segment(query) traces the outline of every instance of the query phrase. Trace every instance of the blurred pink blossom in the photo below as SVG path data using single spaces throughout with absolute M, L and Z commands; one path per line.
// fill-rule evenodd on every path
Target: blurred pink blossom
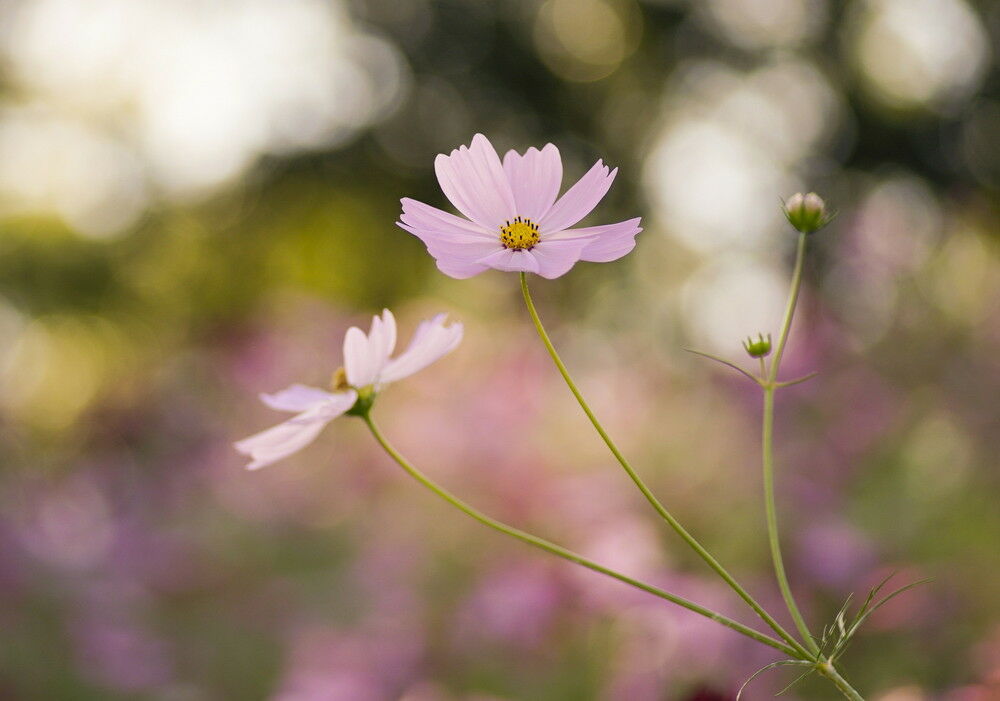
M 485 572 L 476 588 L 460 607 L 457 614 L 455 636 L 456 643 L 462 650 L 471 645 L 480 646 L 499 641 L 531 651 L 540 650 L 566 593 L 547 566 L 534 562 L 503 562 Z
M 103 686 L 122 692 L 138 692 L 152 689 L 168 682 L 171 676 L 172 666 L 164 643 L 149 633 L 134 625 L 95 620 L 87 620 L 77 625 L 74 635 L 79 666 L 83 674 Z
M 276 701 L 382 701 L 399 696 L 417 677 L 423 649 L 419 631 L 405 621 L 394 627 L 342 631 L 315 625 L 306 626 L 293 632 L 287 667 L 278 692 L 274 697 Z
M 23 485 L 13 512 L 16 531 L 25 549 L 38 559 L 51 566 L 68 570 L 87 570 L 99 566 L 107 558 L 114 540 L 114 525 L 112 509 L 104 490 L 91 473 L 79 472 L 57 480 L 39 480 Z
M 875 564 L 875 549 L 869 538 L 860 530 L 843 521 L 828 521 L 807 526 L 797 539 L 797 562 L 799 569 L 818 584 L 827 588 L 839 590 L 852 585 Z

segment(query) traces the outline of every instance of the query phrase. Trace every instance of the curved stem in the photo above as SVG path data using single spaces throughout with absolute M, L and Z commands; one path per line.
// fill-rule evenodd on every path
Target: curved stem
M 776 379 L 787 341 L 800 290 L 807 238 L 804 233 L 799 236 L 796 258 L 788 301 L 774 356 L 764 386 L 762 433 L 762 460 L 767 528 L 771 554 L 777 581 L 788 610 L 799 632 L 813 655 L 817 655 L 819 650 L 797 605 L 789 585 L 781 553 L 774 493 L 774 469 L 773 446 L 774 404 L 777 385 Z
M 767 527 L 771 555 L 780 591 L 797 628 L 814 654 L 818 651 L 818 647 L 813 639 L 792 595 L 785 571 L 780 547 L 774 494 L 773 433 L 774 401 L 775 388 L 769 385 L 764 391 L 763 425 L 762 434 L 763 474 Z
M 800 657 L 800 652 L 787 645 L 712 610 L 598 564 L 565 548 L 496 520 L 467 504 L 434 482 L 406 460 L 387 440 L 376 425 L 368 413 L 363 418 L 375 439 L 391 458 L 416 480 L 439 497 L 486 526 L 554 555 L 610 577 L 680 606 L 719 623 L 739 633 L 794 657 Z
M 520 280 L 523 297 L 538 334 L 567 385 L 588 418 L 613 455 L 643 495 L 661 517 L 754 611 L 763 621 L 794 649 L 798 656 L 808 659 L 812 657 L 793 636 L 792 636 L 771 616 L 756 601 L 702 545 L 691 535 L 681 525 L 653 494 L 620 451 L 594 414 L 580 392 L 548 336 L 535 308 L 528 287 L 525 272 L 520 272 Z

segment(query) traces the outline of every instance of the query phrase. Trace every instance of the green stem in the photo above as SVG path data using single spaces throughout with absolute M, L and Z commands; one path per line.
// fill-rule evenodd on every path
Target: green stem
M 797 245 L 796 258 L 794 266 L 789 296 L 782 325 L 768 377 L 768 381 L 775 382 L 789 334 L 800 291 L 808 234 L 800 233 Z
M 525 302 L 538 334 L 567 385 L 595 429 L 619 463 L 643 495 L 667 524 L 747 603 L 762 620 L 795 650 L 797 657 L 808 659 L 813 658 L 793 636 L 792 636 L 771 616 L 756 601 L 702 545 L 689 533 L 680 524 L 655 496 L 625 458 L 592 411 L 574 382 L 546 332 L 533 303 L 528 287 L 525 272 L 520 272 L 521 288 Z
M 774 470 L 773 457 L 773 424 L 775 387 L 769 386 L 764 389 L 763 428 L 762 432 L 763 460 L 763 476 L 768 536 L 772 558 L 778 584 L 785 602 L 797 628 L 814 654 L 818 651 L 818 647 L 813 639 L 792 595 L 785 571 L 780 547 L 774 494 L 773 475 Z
M 515 528 L 490 517 L 464 502 L 437 484 L 411 464 L 389 443 L 371 418 L 369 412 L 362 417 L 376 440 L 389 456 L 417 481 L 439 497 L 486 526 L 554 555 L 610 577 L 680 606 L 719 623 L 743 635 L 794 657 L 800 657 L 800 651 L 705 607 L 600 565 L 569 550 L 541 538 Z
M 831 680 L 842 694 L 848 699 L 855 701 L 864 701 L 864 698 L 841 676 L 832 663 L 820 663 L 817 667 L 819 673 Z
M 799 237 L 789 297 L 773 360 L 763 388 L 762 455 L 763 477 L 768 535 L 773 564 L 778 584 L 788 610 L 797 628 L 813 655 L 818 655 L 819 649 L 797 605 L 789 585 L 781 553 L 774 493 L 774 472 L 773 439 L 775 394 L 777 387 L 776 379 L 788 337 L 801 286 L 807 235 L 803 233 Z

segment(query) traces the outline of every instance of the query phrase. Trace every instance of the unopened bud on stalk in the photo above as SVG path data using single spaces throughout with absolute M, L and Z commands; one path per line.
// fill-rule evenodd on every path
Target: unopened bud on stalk
M 823 227 L 830 221 L 831 217 L 828 213 L 824 201 L 815 193 L 811 192 L 807 194 L 797 193 L 791 196 L 784 204 L 783 211 L 790 224 L 801 233 L 811 233 Z
M 758 334 L 758 339 L 754 340 L 749 336 L 743 343 L 744 348 L 750 357 L 757 358 L 765 357 L 770 354 L 772 347 L 771 335 L 769 333 L 765 338 L 763 334 Z

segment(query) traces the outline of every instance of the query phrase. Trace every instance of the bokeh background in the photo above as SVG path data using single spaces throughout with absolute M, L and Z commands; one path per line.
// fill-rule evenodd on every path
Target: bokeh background
M 875 616 L 844 659 L 845 672 L 870 698 L 891 701 L 1000 699 L 1000 408 L 1000 77 L 995 66 L 1000 4 L 973 0 L 370 0 L 3 0 L 0 14 L 0 698 L 95 699 L 342 701 L 495 699 L 726 700 L 771 653 L 718 626 L 484 530 L 423 492 L 377 450 L 359 421 L 339 421 L 297 457 L 251 474 L 229 444 L 278 420 L 254 396 L 298 381 L 324 385 L 339 363 L 342 332 L 390 305 L 407 335 L 419 319 L 442 310 L 466 323 L 466 341 L 451 357 L 381 396 L 376 412 L 390 438 L 425 471 L 488 512 L 752 623 L 733 596 L 656 519 L 590 430 L 532 333 L 512 275 L 491 272 L 463 282 L 441 276 L 417 240 L 394 226 L 401 195 L 447 206 L 433 178 L 432 158 L 484 131 L 501 150 L 556 142 L 573 178 L 600 157 L 621 169 L 612 191 L 590 222 L 645 218 L 637 250 L 613 265 L 582 264 L 558 281 L 533 281 L 538 305 L 591 403 L 663 501 L 773 610 L 781 610 L 766 548 L 758 456 L 759 396 L 737 376 L 682 352 L 687 345 L 739 359 L 741 337 L 778 327 L 794 241 L 778 201 L 798 189 L 817 189 L 840 213 L 833 226 L 816 235 L 786 365 L 788 376 L 819 369 L 819 379 L 782 392 L 778 409 L 779 500 L 791 580 L 814 629 L 830 621 L 845 598 L 896 570 L 898 581 L 935 578 Z M 778 671 L 757 680 L 746 697 L 767 699 L 792 679 Z M 785 698 L 834 699 L 830 688 L 807 679 Z

